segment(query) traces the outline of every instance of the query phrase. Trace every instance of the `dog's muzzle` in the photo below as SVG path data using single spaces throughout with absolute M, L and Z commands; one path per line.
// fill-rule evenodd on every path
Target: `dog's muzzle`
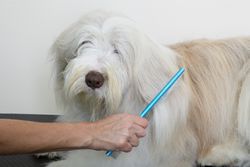
M 85 81 L 88 87 L 90 87 L 92 89 L 100 88 L 103 84 L 105 79 L 104 80 L 104 76 L 99 72 L 95 71 L 90 71 L 90 73 L 89 71 L 85 77 Z

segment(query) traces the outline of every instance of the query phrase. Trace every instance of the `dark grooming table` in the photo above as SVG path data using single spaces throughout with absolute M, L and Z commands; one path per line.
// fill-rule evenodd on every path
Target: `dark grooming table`
M 0 167 L 45 167 L 45 164 L 51 161 L 46 158 L 40 158 L 38 159 L 32 156 L 33 155 L 18 155 L 4 156 L 0 156 Z M 38 115 L 20 114 L 0 114 L 0 119 L 4 118 L 11 119 L 15 119 L 26 120 L 44 122 L 51 122 L 56 119 L 57 116 L 55 115 Z

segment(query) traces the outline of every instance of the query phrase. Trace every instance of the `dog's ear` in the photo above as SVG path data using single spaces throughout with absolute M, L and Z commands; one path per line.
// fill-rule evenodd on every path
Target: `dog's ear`
M 76 37 L 76 29 L 73 24 L 71 27 L 62 32 L 53 44 L 50 49 L 50 54 L 51 52 L 52 57 L 51 57 L 54 62 L 54 67 L 55 67 L 54 71 L 57 76 L 60 79 L 65 68 L 69 61 L 76 56 L 76 51 L 78 40 Z
M 64 109 L 67 105 L 67 101 L 65 97 L 65 94 L 63 89 L 64 85 L 64 79 L 63 72 L 67 64 L 67 63 L 63 57 L 64 55 L 62 54 L 64 54 L 60 47 L 60 46 L 58 43 L 58 41 L 55 41 L 51 47 L 50 50 L 50 59 L 52 63 L 52 76 L 54 88 L 55 98 L 56 102 L 58 107 L 62 107 L 63 108 L 58 108 L 62 111 L 64 111 Z
M 66 102 L 67 102 L 63 88 L 64 86 L 64 71 L 70 59 L 75 56 L 75 43 L 77 42 L 74 37 L 75 37 L 75 29 L 73 24 L 72 26 L 60 34 L 54 42 L 51 47 L 49 53 L 50 57 L 49 57 L 53 65 L 52 74 L 53 78 L 56 101 L 58 104 L 58 106 L 66 106 Z
M 149 102 L 163 87 L 169 79 L 172 74 L 178 70 L 177 61 L 177 57 L 174 52 L 169 49 L 162 46 L 148 39 L 144 39 L 139 42 L 134 50 L 135 54 L 134 73 L 134 80 L 137 93 L 141 96 L 145 102 Z

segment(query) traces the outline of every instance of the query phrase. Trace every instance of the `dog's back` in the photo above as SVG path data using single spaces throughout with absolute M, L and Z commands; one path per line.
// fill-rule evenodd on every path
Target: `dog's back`
M 207 161 L 203 159 L 208 155 L 210 156 L 208 161 L 212 161 L 211 157 L 215 158 L 218 154 L 214 155 L 210 155 L 212 149 L 215 145 L 228 144 L 234 147 L 235 142 L 234 140 L 242 137 L 249 142 L 250 140 L 250 133 L 248 129 L 250 125 L 250 99 L 250 38 L 234 38 L 234 39 L 210 41 L 211 40 L 199 40 L 173 45 L 170 47 L 179 54 L 187 71 L 188 79 L 189 84 L 193 93 L 190 111 L 189 113 L 190 125 L 195 132 L 199 141 L 199 150 L 202 161 Z M 223 147 L 229 150 L 226 145 Z M 199 162 L 202 163 L 206 164 L 206 162 Z

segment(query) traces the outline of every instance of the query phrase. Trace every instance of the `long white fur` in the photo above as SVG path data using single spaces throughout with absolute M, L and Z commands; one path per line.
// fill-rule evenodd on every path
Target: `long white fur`
M 110 12 L 96 11 L 83 17 L 60 35 L 53 46 L 53 50 L 55 57 L 56 91 L 58 100 L 64 111 L 64 115 L 58 121 L 94 121 L 115 113 L 124 112 L 139 114 L 146 105 L 156 94 L 176 71 L 181 66 L 186 67 L 186 73 L 169 94 L 157 105 L 149 116 L 150 124 L 147 130 L 147 136 L 141 140 L 140 146 L 127 154 L 123 153 L 115 160 L 105 157 L 104 152 L 97 151 L 83 150 L 69 152 L 65 160 L 50 163 L 48 167 L 66 167 L 70 166 L 79 167 L 97 167 L 101 166 L 108 167 L 146 167 L 159 166 L 179 167 L 181 166 L 190 167 L 195 165 L 197 160 L 201 165 L 226 165 L 249 159 L 250 129 L 250 38 L 240 38 L 217 41 L 210 41 L 204 40 L 178 44 L 166 47 L 152 40 L 139 29 L 134 22 L 127 18 Z M 85 83 L 85 76 L 90 70 L 100 71 L 105 77 L 105 81 L 102 87 L 93 91 Z M 92 41 L 82 46 L 78 46 L 84 41 Z M 113 51 L 118 49 L 118 53 Z

